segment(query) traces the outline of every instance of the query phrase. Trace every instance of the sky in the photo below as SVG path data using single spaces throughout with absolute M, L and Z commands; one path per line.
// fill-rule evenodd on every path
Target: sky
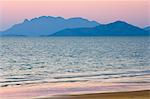
M 94 20 L 102 24 L 105 24 L 113 22 L 119 20 L 125 21 L 136 26 L 143 27 L 150 25 L 150 0 L 0 0 L 0 31 L 5 30 L 9 28 L 13 25 L 24 21 L 24 19 L 30 19 L 41 16 L 60 16 L 65 18 L 76 17 L 82 17 L 90 20 Z

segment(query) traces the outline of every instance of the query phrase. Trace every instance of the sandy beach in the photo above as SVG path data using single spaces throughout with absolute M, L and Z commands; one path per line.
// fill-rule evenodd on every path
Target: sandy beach
M 3 99 L 149 99 L 150 95 L 150 89 L 145 87 L 147 86 L 141 85 L 134 87 L 130 87 L 126 85 L 117 85 L 113 84 L 109 85 L 105 84 L 101 85 L 99 83 L 99 87 L 95 82 L 95 86 L 94 84 L 89 84 L 87 83 L 88 88 L 82 87 L 85 83 L 81 83 L 81 87 L 79 84 L 80 83 L 66 83 L 67 84 L 65 87 L 65 82 L 64 84 L 56 85 L 58 84 L 50 84 L 26 86 L 19 87 L 15 87 L 1 88 L 0 91 L 0 98 Z M 72 86 L 76 86 L 76 88 L 74 87 Z M 68 89 L 67 87 L 68 84 Z M 123 87 L 118 87 L 121 86 Z M 90 91 L 85 91 L 88 90 Z
M 142 77 L 129 77 L 121 78 L 107 79 L 101 82 L 100 81 L 96 81 L 78 82 L 71 82 L 51 83 L 44 83 L 34 84 L 18 85 L 14 86 L 0 87 L 0 98 L 5 99 L 49 99 L 148 99 L 150 96 L 150 83 L 142 81 L 146 78 L 148 79 L 149 77 L 149 75 L 146 76 Z

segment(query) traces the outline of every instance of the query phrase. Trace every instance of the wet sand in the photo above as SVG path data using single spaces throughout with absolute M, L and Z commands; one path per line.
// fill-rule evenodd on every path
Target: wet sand
M 104 93 L 98 93 L 88 94 L 74 95 L 62 96 L 56 97 L 54 98 L 55 97 L 51 98 L 49 97 L 45 98 L 47 97 L 43 98 L 45 97 L 41 98 L 36 98 L 39 99 L 149 99 L 150 97 L 150 90 L 143 90 L 139 91 L 135 91 L 123 92 L 118 92 Z

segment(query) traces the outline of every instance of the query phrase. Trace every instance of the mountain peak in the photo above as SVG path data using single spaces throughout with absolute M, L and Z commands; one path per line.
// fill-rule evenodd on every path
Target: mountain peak
M 65 19 L 63 17 L 59 17 L 47 16 L 39 16 L 41 17 L 37 17 L 30 20 L 35 22 L 36 21 L 51 21 L 54 20 L 52 21 L 60 20 L 64 21 Z
M 60 18 L 62 17 L 58 17 L 48 16 L 41 16 L 37 18 L 40 19 L 53 19 Z
M 51 18 L 55 18 L 54 17 L 48 16 L 42 16 L 38 17 L 31 19 L 31 21 L 42 20 L 47 20 Z
M 74 17 L 72 18 L 67 19 L 70 20 L 88 20 L 80 17 Z
M 82 21 L 80 20 L 87 22 L 88 22 L 90 21 L 84 18 L 79 17 L 76 17 L 67 19 L 69 21 Z
M 29 20 L 27 19 L 25 19 L 24 22 L 25 23 L 29 22 Z
M 113 23 L 106 24 L 106 26 L 113 27 L 111 26 L 115 27 L 114 26 L 118 28 L 124 28 L 127 27 L 125 28 L 129 27 L 133 27 L 131 26 L 137 27 L 126 22 L 122 21 L 118 20 L 120 21 L 111 22 Z
M 109 24 L 128 24 L 128 23 L 120 20 L 119 21 L 115 21 L 115 22 Z

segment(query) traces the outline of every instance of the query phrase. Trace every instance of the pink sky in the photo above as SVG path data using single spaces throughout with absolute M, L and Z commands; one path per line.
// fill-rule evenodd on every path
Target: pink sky
M 150 25 L 150 1 L 148 0 L 0 0 L 0 30 L 3 30 L 8 28 L 13 25 L 13 24 L 22 22 L 25 18 L 31 19 L 35 17 L 44 16 L 42 15 L 51 16 L 61 16 L 65 18 L 76 17 L 81 17 L 86 18 L 90 20 L 94 20 L 99 22 L 103 24 L 112 22 L 118 20 L 122 20 L 137 26 L 144 27 Z

